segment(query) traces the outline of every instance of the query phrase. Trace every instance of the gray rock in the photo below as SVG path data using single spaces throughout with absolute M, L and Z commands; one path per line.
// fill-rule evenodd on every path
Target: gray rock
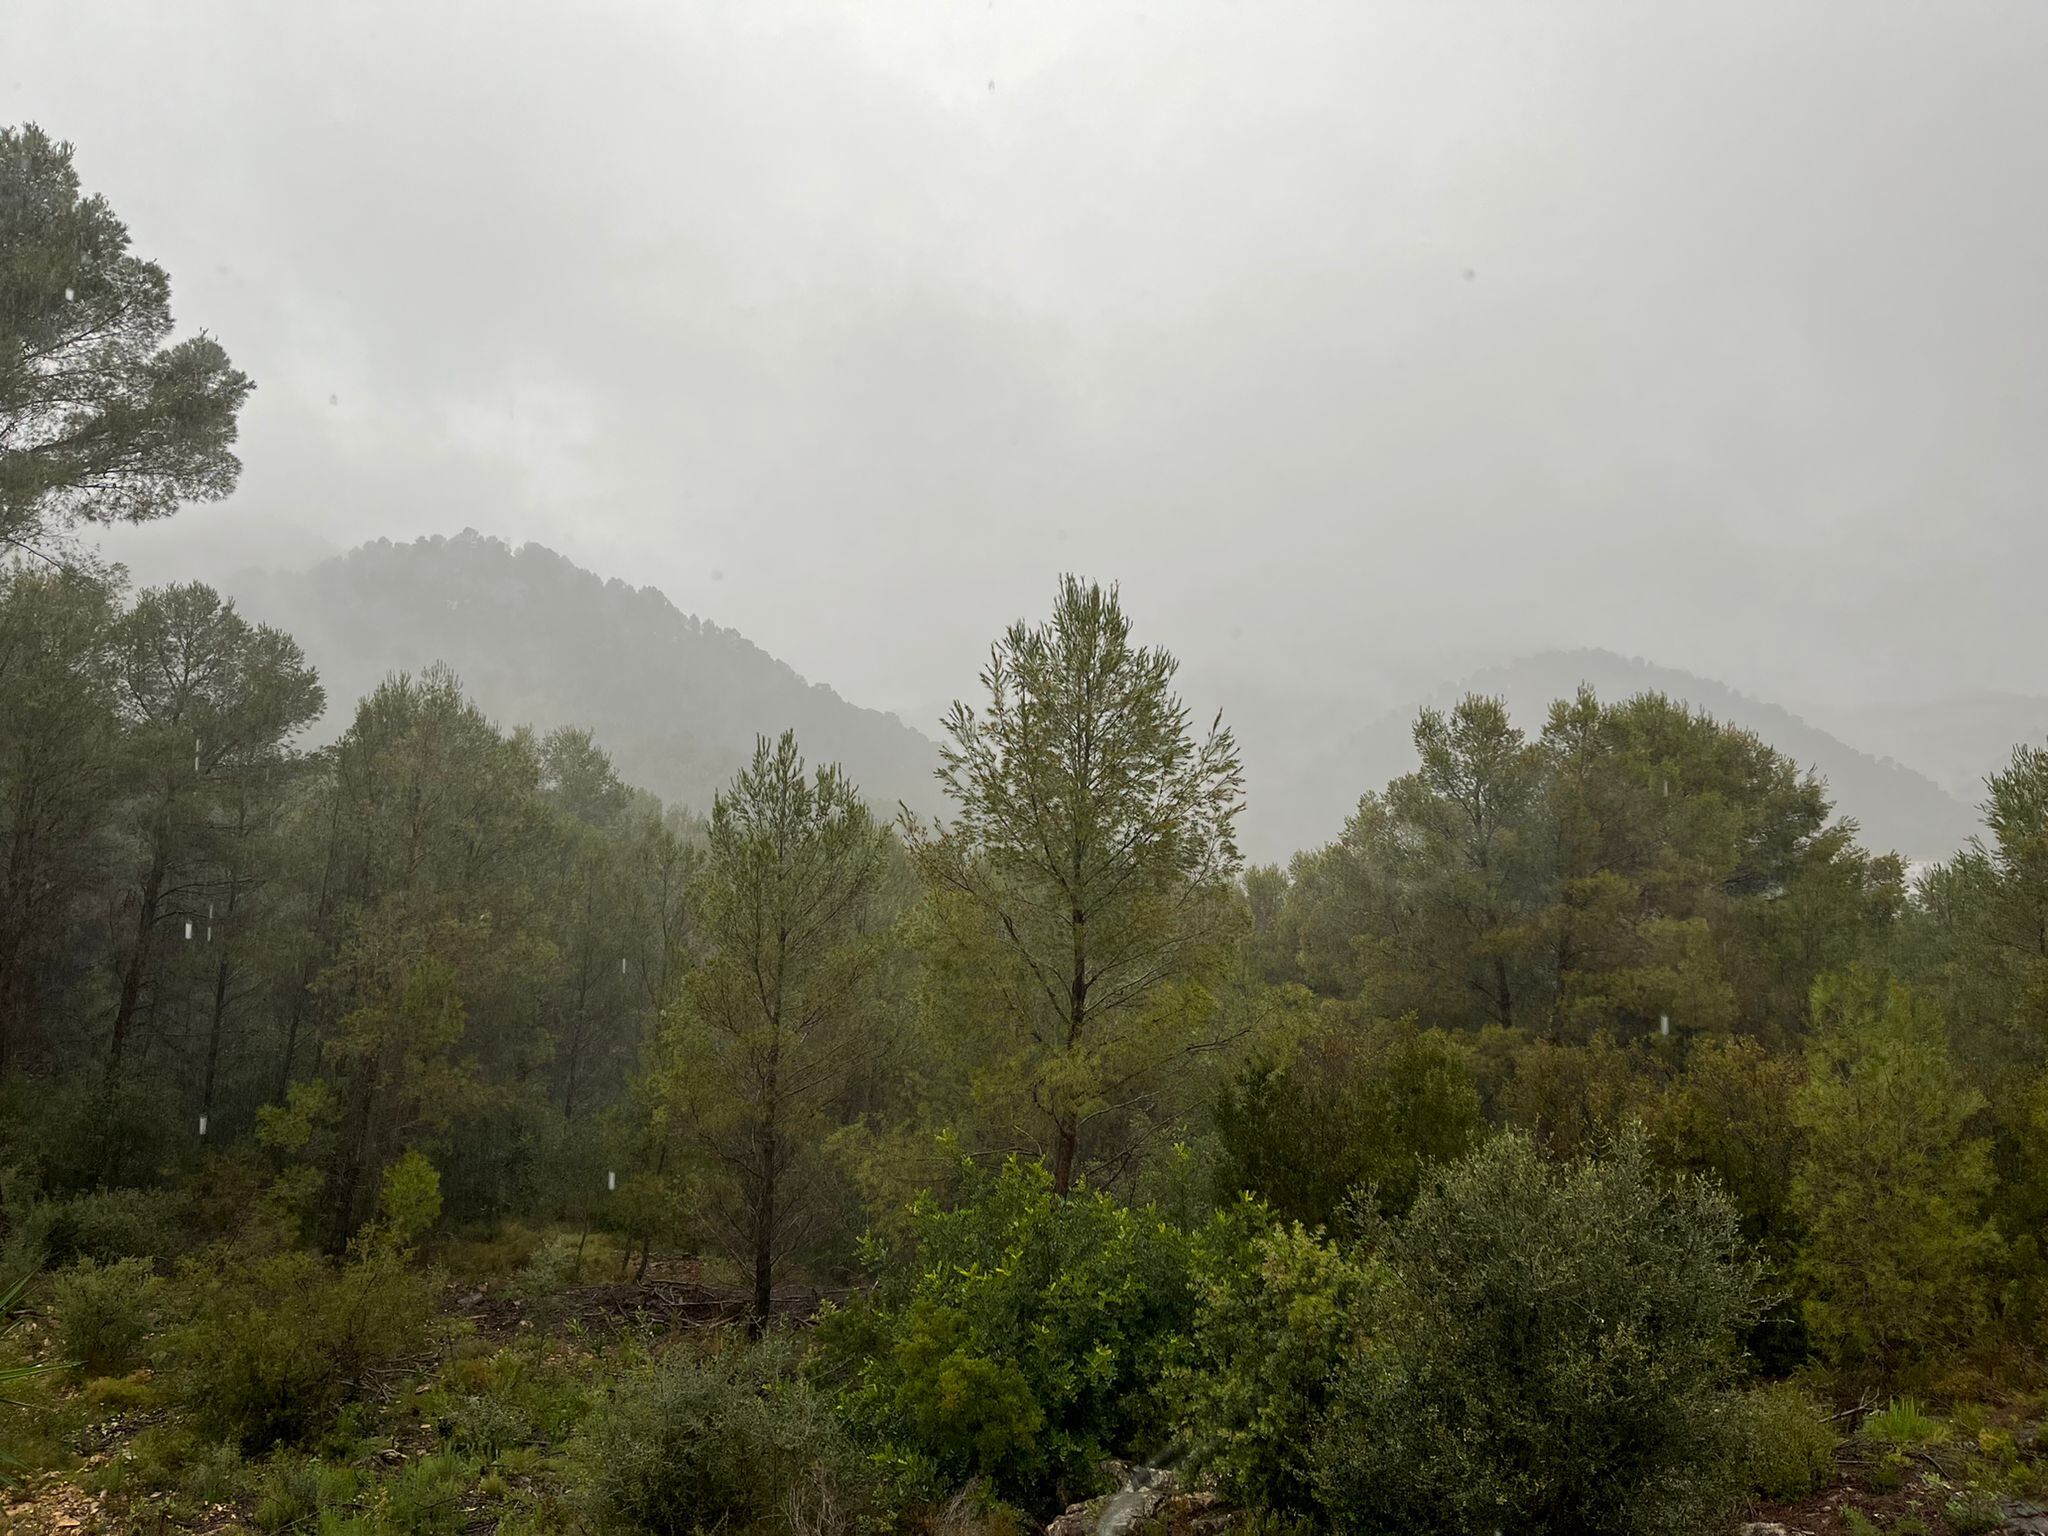
M 1108 1495 L 1071 1506 L 1047 1527 L 1047 1536 L 1122 1536 L 1135 1525 L 1156 1518 L 1170 1501 L 1183 1497 L 1177 1474 L 1160 1468 L 1134 1466 L 1121 1468 L 1120 1487 Z

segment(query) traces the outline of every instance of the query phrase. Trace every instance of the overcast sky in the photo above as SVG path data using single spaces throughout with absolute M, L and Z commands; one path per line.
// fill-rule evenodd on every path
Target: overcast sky
M 1973 3 L 1273 4 L 1273 0 L 629 5 L 0 0 L 0 114 L 76 141 L 78 170 L 171 274 L 180 324 L 212 330 L 260 386 L 243 417 L 238 494 L 114 545 L 143 578 L 474 526 L 664 590 L 857 700 L 920 717 L 964 684 L 1002 622 L 1046 610 L 1060 568 L 1120 579 L 1144 633 L 1186 657 L 1191 694 L 1380 701 L 1423 680 L 1549 645 L 1599 645 L 1699 671 L 1795 707 L 1990 686 L 2042 692 L 2048 615 L 2048 5 Z

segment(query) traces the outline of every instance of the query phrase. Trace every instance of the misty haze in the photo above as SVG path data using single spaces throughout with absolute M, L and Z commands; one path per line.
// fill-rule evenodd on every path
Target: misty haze
M 2048 302 L 2048 10 L 2030 4 L 1214 4 L 1206 0 L 412 4 L 0 0 L 0 1527 L 10 1531 L 1020 1536 L 2048 1532 Z

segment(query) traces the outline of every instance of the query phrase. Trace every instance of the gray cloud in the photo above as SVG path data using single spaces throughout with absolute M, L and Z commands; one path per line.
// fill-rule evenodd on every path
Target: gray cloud
M 1120 577 L 1146 631 L 1186 657 L 1191 703 L 1224 698 L 1253 718 L 1372 708 L 1451 668 L 1558 643 L 1649 655 L 1794 704 L 1981 687 L 2041 691 L 2048 421 L 2048 11 L 2035 4 L 1196 4 L 294 5 L 11 0 L 0 72 L 7 112 L 77 141 L 81 172 L 172 274 L 180 319 L 212 329 L 260 385 L 244 420 L 245 479 L 236 501 L 115 542 L 141 573 L 475 525 L 662 588 L 858 700 L 917 713 L 964 685 L 999 623 L 1044 608 L 1058 569 Z

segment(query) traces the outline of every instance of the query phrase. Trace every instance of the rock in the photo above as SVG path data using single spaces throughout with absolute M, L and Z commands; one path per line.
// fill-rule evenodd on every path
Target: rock
M 1779 1523 L 1762 1522 L 1749 1522 L 1740 1527 L 1738 1536 L 1795 1536 L 1791 1529 Z
M 1998 1530 L 2008 1536 L 2048 1536 L 2048 1510 L 2037 1504 L 2025 1501 L 2000 1500 L 1999 1510 L 2003 1523 Z
M 1120 1468 L 1120 1487 L 1110 1494 L 1069 1507 L 1047 1527 L 1047 1536 L 1121 1536 L 1135 1526 L 1156 1519 L 1177 1501 L 1215 1499 L 1214 1494 L 1183 1494 L 1176 1473 L 1160 1468 L 1131 1466 Z M 1201 1504 L 1198 1511 L 1205 1514 L 1212 1505 Z

